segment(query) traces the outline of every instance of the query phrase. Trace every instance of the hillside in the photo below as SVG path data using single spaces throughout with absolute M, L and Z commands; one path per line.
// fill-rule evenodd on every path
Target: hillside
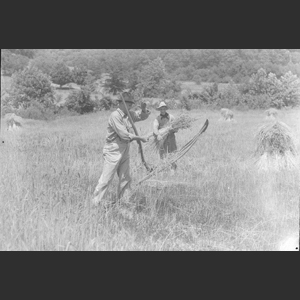
M 1 49 L 1 65 L 6 75 L 10 75 L 15 71 L 19 70 L 30 64 L 46 70 L 48 65 L 58 61 L 61 61 L 72 67 L 76 67 L 83 66 L 94 73 L 92 74 L 100 79 L 101 74 L 107 72 L 113 72 L 117 71 L 125 77 L 129 77 L 136 72 L 139 73 L 147 63 L 159 57 L 163 60 L 167 72 L 172 79 L 184 81 L 227 82 L 231 79 L 238 83 L 246 81 L 254 73 L 260 68 L 264 68 L 268 72 L 274 72 L 278 77 L 289 71 L 300 76 L 300 49 Z

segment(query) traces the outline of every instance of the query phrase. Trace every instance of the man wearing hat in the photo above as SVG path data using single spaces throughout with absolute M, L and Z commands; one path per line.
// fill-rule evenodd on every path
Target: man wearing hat
M 159 142 L 163 139 L 159 132 L 160 129 L 164 128 L 169 126 L 171 122 L 175 120 L 174 116 L 168 113 L 167 114 L 168 107 L 165 102 L 161 102 L 157 108 L 158 111 L 160 111 L 160 115 L 154 120 L 153 127 L 153 131 L 157 138 Z M 161 160 L 162 159 L 164 159 L 168 153 L 171 153 L 177 150 L 176 140 L 175 136 L 176 130 L 172 130 L 168 135 L 162 146 L 159 151 Z M 176 163 L 172 163 L 172 169 L 176 171 L 177 167 Z
M 102 174 L 100 178 L 97 186 L 94 192 L 94 197 L 92 201 L 94 205 L 102 204 L 105 206 L 112 204 L 108 201 L 104 200 L 106 194 L 109 186 L 114 178 L 115 173 L 117 173 L 119 178 L 118 191 L 118 198 L 120 199 L 123 195 L 126 189 L 130 187 L 131 180 L 129 163 L 130 159 L 129 155 L 130 147 L 130 143 L 135 140 L 140 141 L 144 143 L 147 142 L 147 138 L 137 136 L 132 133 L 132 126 L 128 117 L 124 103 L 122 102 L 122 98 L 118 98 L 118 109 L 110 115 L 108 123 L 106 141 L 103 151 L 104 162 Z M 130 111 L 134 103 L 133 97 L 127 92 L 122 93 L 122 94 L 134 123 L 145 120 L 149 117 L 150 111 L 146 109 L 146 103 L 141 103 L 141 111 L 138 112 Z

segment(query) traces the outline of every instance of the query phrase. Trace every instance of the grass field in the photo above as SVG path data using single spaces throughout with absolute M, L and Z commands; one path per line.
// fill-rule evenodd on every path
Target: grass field
M 102 151 L 109 112 L 102 112 L 83 116 L 66 118 L 48 122 L 26 120 L 20 132 L 10 132 L 3 130 L 2 135 L 5 143 L 0 146 L 0 250 L 203 250 L 229 251 L 246 250 L 277 250 L 281 242 L 290 235 L 299 233 L 299 212 L 300 178 L 299 169 L 282 171 L 278 173 L 258 172 L 251 157 L 255 149 L 254 136 L 259 126 L 266 122 L 264 112 L 235 112 L 236 124 L 218 121 L 221 115 L 217 112 L 203 111 L 191 111 L 192 116 L 199 118 L 193 129 L 179 132 L 176 138 L 180 149 L 201 127 L 205 120 L 209 118 L 210 126 L 189 153 L 178 162 L 178 170 L 173 176 L 167 171 L 145 182 L 135 196 L 134 205 L 127 209 L 121 205 L 106 213 L 90 206 L 90 199 L 102 170 Z M 297 138 L 297 149 L 300 154 L 300 125 L 299 110 L 281 111 L 279 118 L 292 128 Z M 133 143 L 131 157 L 132 174 L 134 181 L 146 174 L 140 162 L 137 145 Z M 138 132 L 147 133 L 157 112 L 153 112 L 148 120 L 137 124 Z M 145 148 L 146 161 L 157 164 L 158 158 Z M 107 197 L 115 198 L 116 178 Z M 173 111 L 174 116 L 180 111 Z

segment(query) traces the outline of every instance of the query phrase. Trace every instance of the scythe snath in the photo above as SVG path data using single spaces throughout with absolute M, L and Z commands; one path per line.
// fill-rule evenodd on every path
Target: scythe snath
M 126 110 L 128 116 L 131 124 L 136 136 L 139 136 L 138 133 L 137 129 L 134 123 L 128 108 L 124 99 L 122 93 L 120 93 L 121 98 Z M 147 165 L 149 164 L 146 163 L 143 151 L 142 144 L 140 140 L 137 140 L 137 144 L 138 143 L 141 156 L 141 159 L 143 164 L 148 172 L 152 172 L 152 168 Z

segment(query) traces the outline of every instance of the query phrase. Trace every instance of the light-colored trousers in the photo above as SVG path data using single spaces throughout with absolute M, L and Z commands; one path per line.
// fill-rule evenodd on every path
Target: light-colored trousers
M 130 143 L 123 143 L 118 139 L 111 143 L 106 143 L 103 150 L 104 163 L 103 168 L 102 174 L 100 178 L 97 186 L 94 193 L 95 199 L 97 203 L 99 203 L 104 200 L 106 194 L 109 186 L 114 178 L 116 172 L 119 178 L 118 189 L 118 198 L 120 199 L 123 195 L 126 189 L 130 188 L 131 180 L 129 163 L 130 163 L 129 151 L 130 149 Z

